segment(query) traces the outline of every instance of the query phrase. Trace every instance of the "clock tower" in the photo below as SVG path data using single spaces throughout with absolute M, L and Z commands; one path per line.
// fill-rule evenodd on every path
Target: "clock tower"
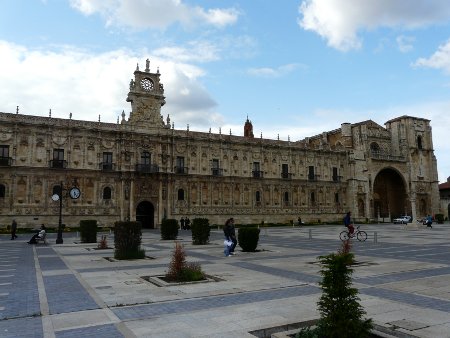
M 146 63 L 146 67 L 144 71 L 140 71 L 138 64 L 134 74 L 134 78 L 130 82 L 130 90 L 127 97 L 127 102 L 131 102 L 132 110 L 128 122 L 139 127 L 164 127 L 164 122 L 161 113 L 161 108 L 165 103 L 164 90 L 163 86 L 160 82 L 160 74 L 158 69 L 156 73 L 150 73 L 150 62 L 147 58 Z

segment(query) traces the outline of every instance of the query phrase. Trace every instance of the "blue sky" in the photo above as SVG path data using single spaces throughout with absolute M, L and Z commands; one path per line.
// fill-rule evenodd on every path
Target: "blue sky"
M 0 5 L 0 112 L 15 112 L 17 105 L 23 114 L 48 116 L 50 108 L 54 117 L 72 118 L 109 122 L 116 122 L 123 109 L 128 114 L 131 106 L 125 101 L 129 83 L 138 62 L 144 69 L 145 59 L 150 58 L 152 72 L 159 68 L 164 85 L 167 104 L 163 108 L 164 119 L 168 113 L 176 128 L 204 131 L 243 134 L 243 125 L 248 115 L 253 124 L 255 136 L 296 140 L 338 128 L 342 122 L 354 123 L 371 119 L 383 126 L 387 120 L 403 115 L 410 115 L 431 120 L 440 181 L 445 181 L 450 174 L 449 143 L 446 136 L 450 118 L 450 2 L 445 0 L 271 0 L 234 1 L 216 0 L 3 0 Z

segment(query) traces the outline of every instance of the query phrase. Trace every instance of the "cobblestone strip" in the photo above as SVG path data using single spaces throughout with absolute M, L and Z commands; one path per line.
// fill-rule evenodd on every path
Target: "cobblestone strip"
M 246 262 L 236 262 L 229 265 L 231 265 L 250 270 L 264 273 L 295 280 L 302 282 L 309 283 L 318 283 L 321 279 L 319 276 L 307 274 L 299 272 L 293 271 L 260 265 Z
M 219 308 L 227 306 L 232 306 L 273 300 L 294 297 L 316 294 L 320 292 L 319 288 L 313 286 L 305 285 L 306 286 L 284 288 L 280 289 L 248 292 L 244 292 L 236 294 L 223 295 L 194 299 L 183 300 L 143 305 L 117 308 L 112 309 L 119 319 L 126 320 L 149 318 L 166 314 L 172 314 Z
M 381 298 L 387 299 L 398 302 L 416 306 L 422 308 L 426 308 L 446 312 L 450 312 L 450 301 L 440 299 L 403 292 L 390 290 L 379 288 L 359 288 L 360 293 Z
M 446 275 L 450 275 L 450 267 L 444 267 L 440 268 L 428 269 L 394 273 L 392 273 L 380 276 L 367 277 L 355 278 L 355 282 L 361 283 L 369 285 L 376 285 L 395 282 L 431 277 Z
M 98 338 L 102 337 L 113 338 L 121 338 L 126 337 L 112 324 L 108 324 L 102 325 L 97 326 L 80 328 L 61 331 L 56 333 L 56 338 L 81 338 L 79 337 L 88 338 Z

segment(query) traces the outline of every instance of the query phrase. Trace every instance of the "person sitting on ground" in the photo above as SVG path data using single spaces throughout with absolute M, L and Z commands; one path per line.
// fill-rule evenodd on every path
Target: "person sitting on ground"
M 46 232 L 46 228 L 45 228 L 44 224 L 42 224 L 39 232 L 38 232 L 34 235 L 32 237 L 27 243 L 30 244 L 37 244 L 37 238 L 43 238 Z
M 344 221 L 344 225 L 348 228 L 348 231 L 350 236 L 353 236 L 354 231 L 354 227 L 351 221 L 351 213 L 349 210 L 345 216 L 343 220 Z

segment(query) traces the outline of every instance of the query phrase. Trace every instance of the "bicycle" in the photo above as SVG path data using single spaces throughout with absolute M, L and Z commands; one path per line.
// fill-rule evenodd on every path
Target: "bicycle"
M 345 230 L 341 232 L 339 238 L 343 241 L 356 237 L 359 241 L 366 241 L 367 237 L 367 233 L 365 231 L 361 230 L 359 224 L 354 230 L 353 234 L 351 235 L 350 235 L 348 230 Z

